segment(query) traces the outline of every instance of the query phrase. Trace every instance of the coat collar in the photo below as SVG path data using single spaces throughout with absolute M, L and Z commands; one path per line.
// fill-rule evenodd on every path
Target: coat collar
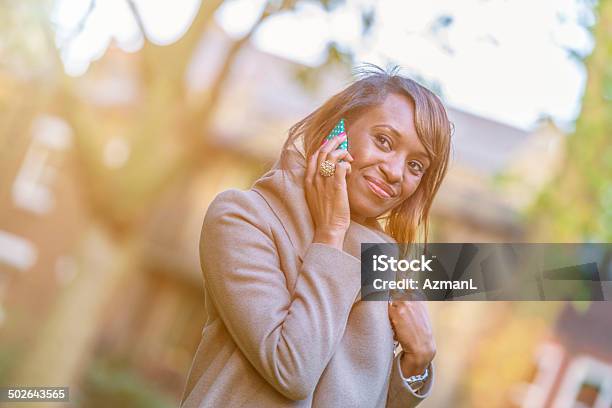
M 301 262 L 314 236 L 314 227 L 305 196 L 303 180 L 306 168 L 305 161 L 301 154 L 297 151 L 284 149 L 280 157 L 288 157 L 288 166 L 281 168 L 281 159 L 278 160 L 272 168 L 253 184 L 252 189 L 261 195 L 268 204 L 283 226 Z M 343 245 L 343 250 L 359 260 L 361 253 L 361 243 L 396 243 L 394 239 L 385 233 L 377 222 L 376 226 L 370 227 L 351 221 Z

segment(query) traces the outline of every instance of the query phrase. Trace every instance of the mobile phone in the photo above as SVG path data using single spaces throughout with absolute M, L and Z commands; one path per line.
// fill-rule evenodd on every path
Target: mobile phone
M 329 140 L 338 135 L 342 133 L 346 133 L 345 125 L 345 121 L 343 117 L 339 121 L 328 135 L 327 138 Z M 339 145 L 337 149 L 346 150 L 348 150 L 348 136 L 347 134 L 347 138 Z

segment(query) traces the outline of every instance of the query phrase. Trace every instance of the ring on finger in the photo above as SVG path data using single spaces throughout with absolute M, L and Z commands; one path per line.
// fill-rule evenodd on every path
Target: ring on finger
M 326 160 L 321 163 L 319 170 L 319 172 L 322 176 L 327 177 L 333 176 L 335 173 L 336 165 L 332 162 L 328 160 Z

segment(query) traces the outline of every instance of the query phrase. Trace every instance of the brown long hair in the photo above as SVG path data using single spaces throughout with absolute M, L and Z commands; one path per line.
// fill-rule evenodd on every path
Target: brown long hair
M 414 122 L 418 137 L 430 157 L 431 164 L 413 195 L 376 219 L 385 220 L 384 231 L 399 243 L 416 243 L 421 231 L 421 241 L 427 243 L 429 228 L 429 214 L 433 200 L 447 171 L 451 141 L 452 125 L 448 119 L 444 106 L 436 95 L 413 80 L 399 74 L 400 67 L 394 66 L 388 72 L 373 64 L 366 64 L 356 70 L 356 80 L 340 92 L 331 97 L 322 105 L 290 128 L 282 150 L 298 150 L 304 159 L 318 149 L 324 138 L 342 117 L 349 122 L 368 109 L 382 104 L 388 95 L 392 93 L 406 96 L 413 101 L 415 108 Z M 303 146 L 303 154 L 295 143 L 299 139 Z M 281 167 L 286 168 L 285 158 L 281 155 Z

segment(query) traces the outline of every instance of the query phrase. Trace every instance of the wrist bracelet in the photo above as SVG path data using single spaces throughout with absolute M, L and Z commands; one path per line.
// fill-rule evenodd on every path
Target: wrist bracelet
M 423 374 L 410 376 L 405 380 L 409 383 L 412 383 L 420 381 L 425 381 L 428 377 L 428 368 L 425 368 L 425 370 Z

